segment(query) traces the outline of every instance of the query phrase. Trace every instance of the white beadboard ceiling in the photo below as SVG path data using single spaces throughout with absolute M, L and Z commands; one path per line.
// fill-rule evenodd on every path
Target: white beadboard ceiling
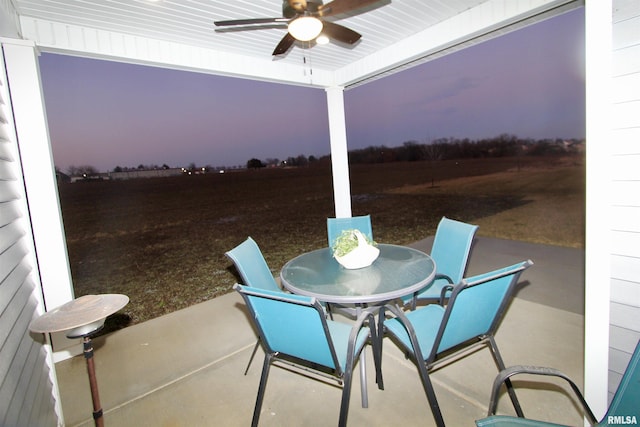
M 282 17 L 282 0 L 10 0 L 17 11 L 21 37 L 35 41 L 41 50 L 151 64 L 220 74 L 323 87 L 356 85 L 387 72 L 393 72 L 404 67 L 536 21 L 582 4 L 575 0 L 382 0 L 352 15 L 326 18 L 361 33 L 363 38 L 354 46 L 346 47 L 333 43 L 305 48 L 297 44 L 285 55 L 273 58 L 272 51 L 286 32 L 286 28 L 221 32 L 216 30 L 213 21 L 249 18 Z

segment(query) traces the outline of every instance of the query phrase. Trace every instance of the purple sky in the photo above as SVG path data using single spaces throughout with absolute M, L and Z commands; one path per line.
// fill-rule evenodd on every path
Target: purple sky
M 51 54 L 42 54 L 40 64 L 55 163 L 64 172 L 71 166 L 91 165 L 102 171 L 112 170 L 115 166 L 162 165 L 181 167 L 189 164 L 219 166 L 245 165 L 250 158 L 268 159 L 330 154 L 325 91 L 315 89 Z M 425 141 L 445 137 L 478 139 L 508 133 L 524 138 L 583 138 L 585 133 L 584 54 L 584 9 L 580 9 L 345 92 L 345 104 L 349 150 L 374 145 L 398 146 L 408 140 Z

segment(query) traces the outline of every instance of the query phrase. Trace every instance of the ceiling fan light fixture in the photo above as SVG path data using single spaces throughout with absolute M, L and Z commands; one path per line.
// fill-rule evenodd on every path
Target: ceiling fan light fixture
M 325 45 L 329 43 L 329 37 L 322 33 L 316 37 L 316 44 L 321 45 Z
M 311 16 L 301 16 L 288 23 L 288 32 L 296 39 L 300 41 L 309 41 L 315 39 L 322 32 L 323 24 L 319 19 Z

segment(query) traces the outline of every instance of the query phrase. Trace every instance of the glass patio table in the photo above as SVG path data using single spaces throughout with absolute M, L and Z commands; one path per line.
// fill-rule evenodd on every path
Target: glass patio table
M 329 247 L 302 254 L 286 263 L 281 270 L 280 276 L 283 286 L 290 291 L 297 294 L 315 297 L 320 301 L 332 303 L 345 303 L 362 304 L 389 301 L 416 292 L 432 282 L 435 275 L 435 264 L 431 257 L 423 252 L 409 247 L 387 244 L 377 244 L 381 255 L 368 267 L 352 270 L 343 267 L 333 258 Z
M 332 256 L 330 248 L 319 249 L 300 255 L 286 263 L 281 270 L 280 276 L 282 285 L 292 293 L 314 297 L 323 302 L 343 304 L 354 304 L 358 315 L 366 304 L 387 302 L 413 293 L 432 283 L 435 276 L 436 265 L 432 258 L 423 252 L 409 247 L 387 244 L 377 244 L 380 251 L 378 258 L 368 267 L 352 270 L 342 267 Z M 363 350 L 360 360 L 362 407 L 368 407 L 368 400 L 366 385 L 366 368 Z

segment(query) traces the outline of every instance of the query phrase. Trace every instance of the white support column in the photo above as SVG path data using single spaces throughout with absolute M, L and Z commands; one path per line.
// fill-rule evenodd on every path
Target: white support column
M 611 138 L 611 128 L 610 111 L 611 107 L 612 15 L 612 6 L 610 1 L 588 0 L 585 5 L 586 69 L 586 138 L 587 142 L 586 161 L 587 168 L 586 179 L 585 284 L 585 343 L 584 378 L 585 396 L 598 420 L 605 414 L 608 404 L 608 386 L 611 260 L 610 238 L 610 206 L 609 191 L 611 183 L 611 156 L 609 149 Z
M 344 89 L 340 87 L 332 87 L 326 89 L 327 96 L 328 114 L 330 133 L 330 143 L 332 163 L 332 171 L 334 191 L 335 217 L 351 217 L 352 215 L 347 143 L 346 132 L 346 123 L 344 107 Z
M 19 151 L 27 197 L 39 273 L 46 309 L 50 310 L 74 298 L 56 181 L 55 172 L 38 64 L 36 48 L 32 42 L 20 40 L 1 39 L 4 53 Z M 71 344 L 72 340 L 65 340 L 60 343 L 66 347 Z M 54 348 L 57 341 L 54 335 Z

